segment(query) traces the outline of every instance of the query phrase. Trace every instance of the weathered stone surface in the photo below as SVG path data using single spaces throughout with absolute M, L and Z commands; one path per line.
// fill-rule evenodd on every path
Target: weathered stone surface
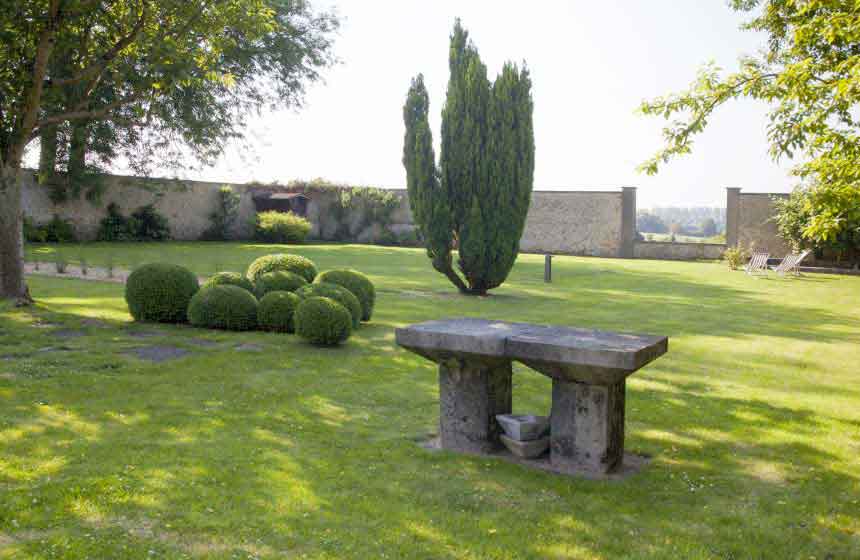
M 539 439 L 549 430 L 549 417 L 545 416 L 531 415 L 523 415 L 503 414 L 497 416 L 497 420 L 508 437 L 518 441 L 527 441 Z
M 440 364 L 439 371 L 440 403 L 440 437 L 443 448 L 475 453 L 489 453 L 501 447 L 499 436 L 502 430 L 496 419 L 496 415 L 510 412 L 512 407 L 512 375 L 511 362 L 506 360 L 480 360 L 451 359 Z
M 479 319 L 465 318 L 435 321 L 430 321 L 395 330 L 396 343 L 438 363 L 449 358 L 466 356 L 500 358 L 505 357 L 506 340 L 516 329 L 517 324 Z
M 545 453 L 549 447 L 550 441 L 550 437 L 545 437 L 533 440 L 523 441 L 517 440 L 506 435 L 502 434 L 500 438 L 502 442 L 515 456 L 528 459 L 535 458 Z
M 551 462 L 557 469 L 571 472 L 584 471 L 600 473 L 610 472 L 620 465 L 624 452 L 625 381 L 609 386 L 599 386 L 553 379 L 551 423 Z

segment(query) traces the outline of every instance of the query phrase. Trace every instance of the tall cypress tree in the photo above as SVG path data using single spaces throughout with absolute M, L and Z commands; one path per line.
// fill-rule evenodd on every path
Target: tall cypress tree
M 457 19 L 451 39 L 449 57 L 450 78 L 442 119 L 440 163 L 437 171 L 428 118 L 429 100 L 421 74 L 413 80 L 404 110 L 406 130 L 403 162 L 406 169 L 410 203 L 416 223 L 424 236 L 434 268 L 446 275 L 462 293 L 481 295 L 503 283 L 515 263 L 531 197 L 534 170 L 533 105 L 528 71 L 508 62 L 493 84 L 487 79 L 487 71 L 467 33 Z M 457 262 L 460 274 L 454 270 L 452 251 L 456 248 L 459 254 Z

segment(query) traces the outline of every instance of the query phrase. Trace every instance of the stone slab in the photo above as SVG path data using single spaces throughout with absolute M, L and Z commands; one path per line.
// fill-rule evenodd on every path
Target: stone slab
M 519 361 L 551 377 L 594 384 L 613 385 L 668 351 L 668 338 L 663 336 L 628 334 L 559 326 L 547 326 L 468 318 L 430 321 L 395 330 L 397 343 L 427 358 L 438 362 L 453 356 L 480 356 L 497 358 L 502 357 Z
M 526 458 L 536 458 L 543 454 L 549 449 L 550 441 L 550 437 L 545 437 L 534 440 L 523 441 L 517 440 L 506 435 L 502 434 L 500 438 L 503 444 L 507 447 L 510 452 L 519 457 Z

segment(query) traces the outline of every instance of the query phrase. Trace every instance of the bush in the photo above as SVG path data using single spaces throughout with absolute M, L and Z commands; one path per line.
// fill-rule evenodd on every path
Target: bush
M 312 343 L 323 345 L 335 345 L 344 341 L 350 336 L 352 322 L 350 313 L 343 305 L 332 299 L 324 297 L 310 297 L 300 302 L 295 313 L 295 329 L 297 334 Z
M 234 285 L 222 284 L 201 289 L 191 300 L 188 309 L 188 317 L 191 324 L 198 327 L 240 331 L 251 330 L 255 328 L 257 324 L 258 301 L 249 291 Z
M 25 241 L 33 243 L 55 242 L 60 243 L 74 242 L 76 239 L 74 228 L 70 222 L 64 220 L 55 214 L 50 222 L 43 225 L 38 225 L 29 218 L 25 217 L 23 223 L 23 233 Z
M 310 297 L 326 297 L 334 300 L 346 307 L 352 318 L 352 325 L 354 329 L 359 327 L 362 315 L 362 308 L 361 304 L 355 295 L 345 288 L 336 284 L 324 283 L 313 283 L 305 286 L 296 291 L 296 295 L 301 299 L 306 299 Z
M 152 203 L 138 208 L 130 217 L 134 219 L 135 235 L 135 239 L 143 241 L 161 241 L 170 239 L 170 232 L 167 218 L 158 212 Z
M 282 271 L 291 272 L 303 277 L 308 283 L 313 282 L 317 274 L 317 269 L 313 261 L 301 256 L 289 254 L 274 254 L 261 257 L 255 260 L 249 267 L 246 275 L 248 279 L 255 283 L 259 277 L 266 273 L 277 271 Z
M 739 245 L 738 246 L 727 248 L 723 255 L 724 261 L 725 259 L 730 269 L 731 270 L 736 270 L 743 266 L 750 257 L 750 255 L 748 251 Z
M 242 274 L 235 272 L 218 272 L 212 276 L 203 284 L 202 288 L 220 285 L 233 285 L 244 289 L 252 293 L 254 292 L 254 285 L 246 278 Z
M 215 209 L 209 216 L 211 223 L 210 227 L 202 234 L 201 239 L 205 241 L 222 241 L 229 238 L 231 229 L 233 225 L 238 217 L 241 198 L 229 185 L 224 185 L 218 190 Z
M 178 265 L 162 263 L 153 263 L 138 267 L 128 277 L 125 289 L 125 297 L 131 314 L 135 320 L 140 321 L 172 323 L 182 323 L 187 321 L 187 309 L 192 298 L 198 291 L 198 279 L 192 272 Z
M 294 315 L 300 301 L 299 297 L 294 293 L 282 291 L 273 291 L 265 295 L 260 301 L 257 314 L 258 327 L 263 330 L 278 332 L 285 332 L 290 333 L 294 332 Z
M 267 211 L 256 214 L 255 234 L 256 240 L 272 243 L 298 244 L 304 241 L 311 229 L 311 225 L 308 220 L 291 212 L 287 213 L 272 211 Z
M 320 274 L 316 281 L 322 283 L 330 283 L 339 285 L 345 288 L 354 294 L 358 299 L 362 307 L 362 321 L 370 321 L 375 304 L 375 289 L 373 283 L 362 273 L 354 270 L 344 269 L 326 271 Z
M 267 294 L 274 291 L 294 292 L 303 286 L 309 284 L 303 277 L 291 272 L 281 271 L 275 271 L 261 275 L 254 284 L 254 292 L 257 297 L 261 298 Z
M 146 205 L 139 208 L 129 217 L 123 216 L 119 207 L 116 203 L 110 203 L 107 207 L 107 216 L 101 220 L 96 240 L 103 241 L 164 241 L 170 239 L 170 232 L 167 218 L 158 212 L 152 204 Z

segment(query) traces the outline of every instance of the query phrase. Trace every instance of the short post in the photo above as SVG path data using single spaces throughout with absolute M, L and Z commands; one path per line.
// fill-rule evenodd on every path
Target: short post
M 545 283 L 552 283 L 552 255 L 545 255 L 545 260 L 544 279 Z

